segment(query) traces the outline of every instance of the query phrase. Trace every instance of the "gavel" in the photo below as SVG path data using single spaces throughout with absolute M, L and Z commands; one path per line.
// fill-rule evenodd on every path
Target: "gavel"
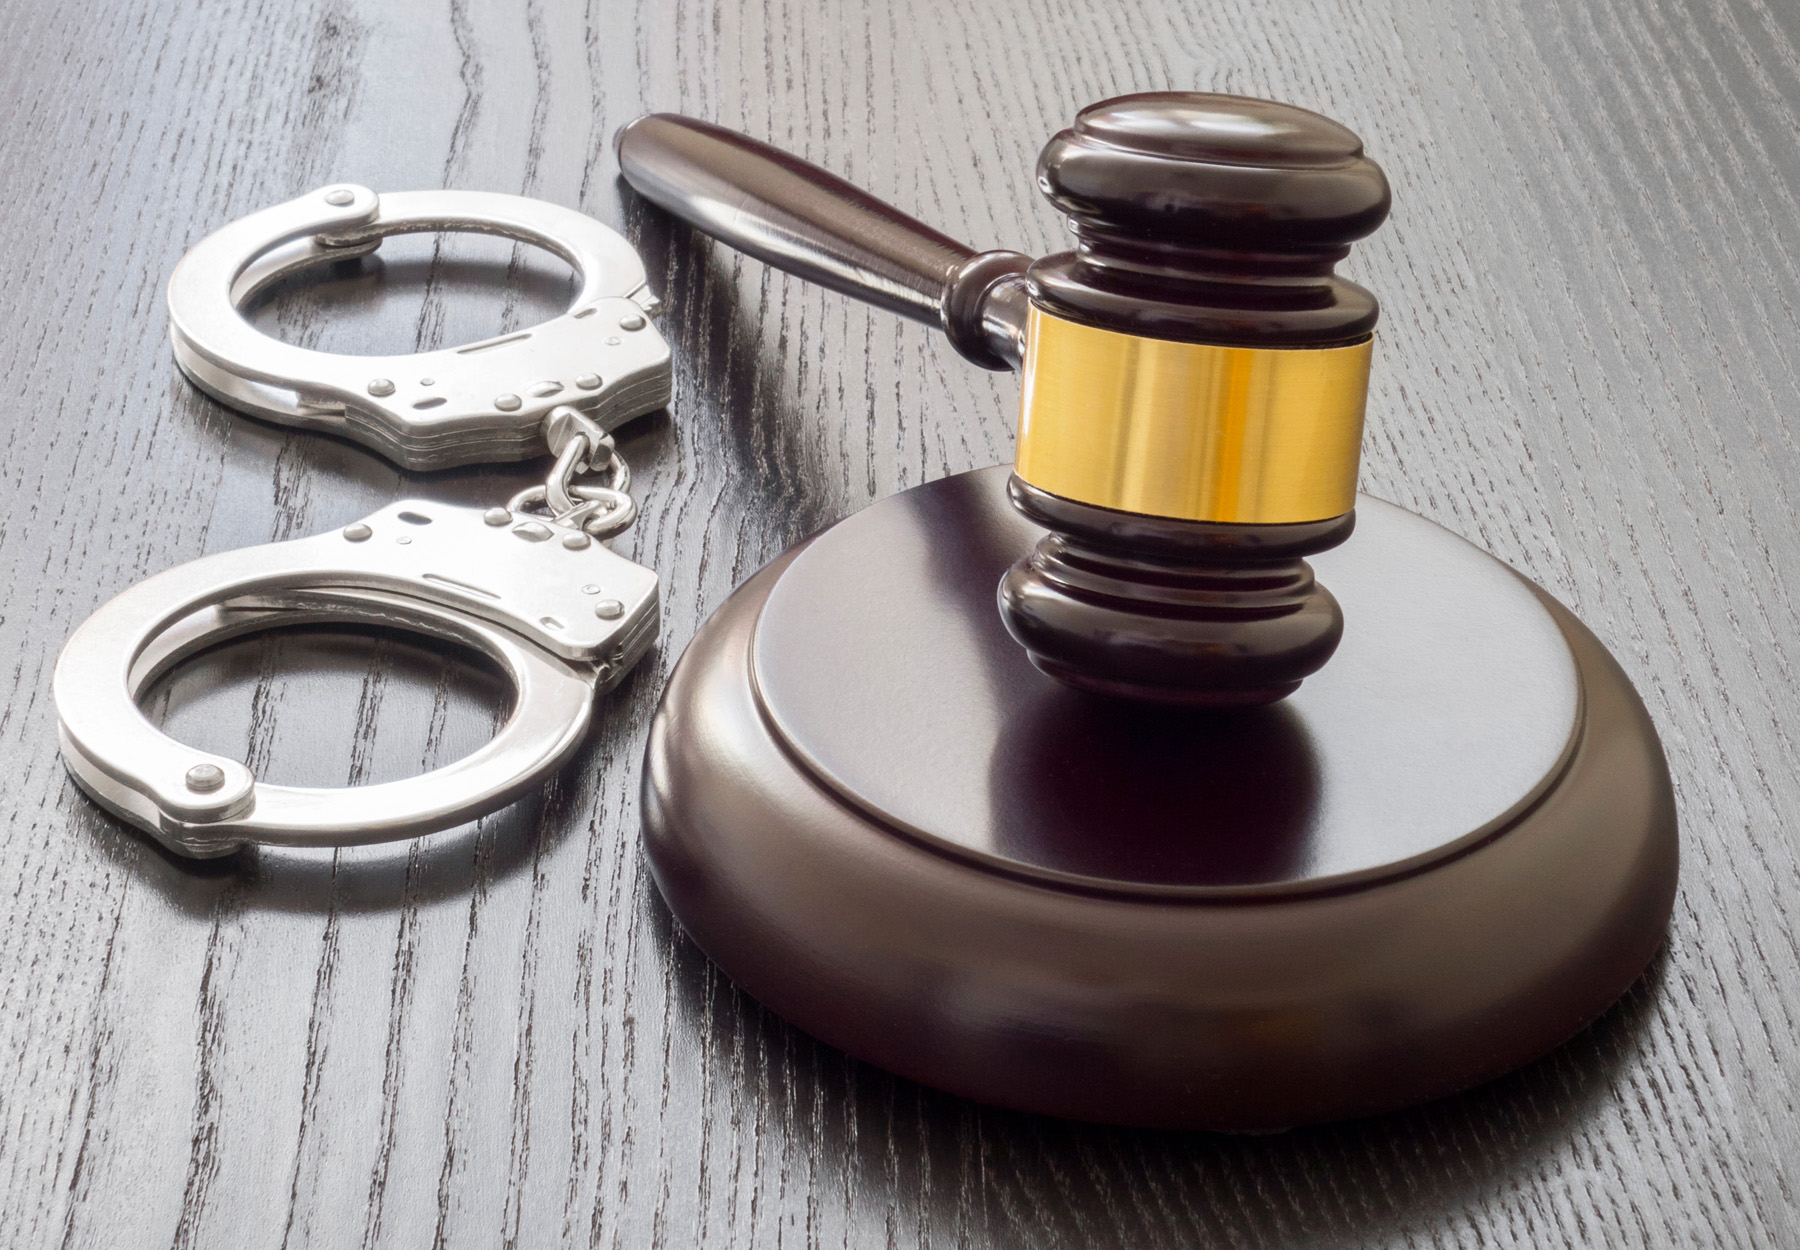
M 1551 594 L 1432 521 L 1355 491 L 1377 301 L 1332 270 L 1388 213 L 1388 184 L 1350 130 L 1300 108 L 1230 96 L 1165 93 L 1119 97 L 1087 108 L 1042 151 L 1037 180 L 1074 231 L 1074 250 L 1041 258 L 963 247 L 810 165 L 720 128 L 668 115 L 634 121 L 618 142 L 624 177 L 655 204 L 768 263 L 942 328 L 964 357 L 1023 375 L 1015 463 L 952 474 L 875 502 L 773 559 L 721 603 L 673 668 L 645 747 L 644 848 L 657 885 L 683 929 L 747 992 L 812 1035 L 903 1076 L 997 1105 L 1111 1123 L 1258 1130 L 1381 1112 L 1474 1084 L 1542 1054 L 1597 1015 L 1639 976 L 1660 941 L 1675 895 L 1678 860 L 1674 797 L 1653 725 L 1616 660 Z M 1315 582 L 1310 556 L 1343 600 Z
M 1076 247 L 1035 260 L 1013 250 L 974 251 L 821 169 L 743 135 L 688 117 L 652 113 L 624 126 L 615 142 L 624 179 L 641 195 L 699 230 L 777 268 L 942 329 L 961 356 L 984 368 L 1020 370 L 1023 394 L 1010 501 L 1048 534 L 1002 578 L 997 601 L 1007 629 L 1039 670 L 1070 686 L 1133 701 L 1198 706 L 1261 704 L 1283 699 L 1329 660 L 1343 634 L 1343 611 L 1303 558 L 1340 544 L 1351 534 L 1377 299 L 1333 270 L 1387 215 L 1391 198 L 1384 174 L 1345 126 L 1295 106 L 1229 95 L 1167 92 L 1127 95 L 1089 106 L 1045 147 L 1037 165 L 1038 188 L 1067 219 Z

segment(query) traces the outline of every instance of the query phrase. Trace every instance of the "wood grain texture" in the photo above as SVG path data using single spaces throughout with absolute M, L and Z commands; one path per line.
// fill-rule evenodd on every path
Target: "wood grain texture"
M 0 1239 L 14 1247 L 1001 1246 L 1785 1247 L 1799 1243 L 1800 725 L 1795 309 L 1800 231 L 1800 9 L 1759 0 L 1493 0 L 1003 2 L 350 0 L 15 1 L 0 11 L 5 299 L 0 455 L 0 1002 Z M 1682 893 L 1666 956 L 1618 1010 L 1558 1054 L 1499 1083 L 1399 1116 L 1261 1139 L 1123 1132 L 1000 1113 L 889 1078 L 787 1028 L 713 972 L 661 909 L 637 853 L 636 777 L 647 716 L 680 646 L 736 583 L 795 539 L 903 486 L 1010 457 L 1012 383 L 968 368 L 928 332 L 740 261 L 620 199 L 607 137 L 644 108 L 688 111 L 790 147 L 972 244 L 1048 251 L 1061 235 L 1030 184 L 1037 148 L 1084 103 L 1131 89 L 1246 91 L 1317 108 L 1358 129 L 1395 184 L 1394 220 L 1345 266 L 1384 301 L 1363 487 L 1444 522 L 1547 584 L 1608 641 L 1644 694 L 1669 750 L 1686 834 Z M 180 252 L 214 226 L 327 181 L 521 192 L 584 208 L 637 238 L 670 309 L 679 398 L 624 438 L 645 516 L 616 547 L 664 575 L 664 643 L 614 697 L 580 759 L 540 796 L 468 828 L 397 847 L 180 865 L 93 811 L 57 763 L 47 678 L 63 638 L 95 606 L 144 574 L 204 553 L 337 526 L 403 494 L 489 503 L 526 481 L 528 467 L 408 477 L 355 447 L 237 418 L 188 388 L 168 358 L 161 287 Z M 493 725 L 499 692 L 453 656 L 398 640 L 323 635 L 243 643 L 171 680 L 154 707 L 177 732 L 315 784 L 398 776 L 464 752 Z M 432 347 L 538 319 L 567 286 L 556 267 L 492 248 L 422 245 L 361 276 L 282 294 L 260 315 L 284 336 L 330 347 Z

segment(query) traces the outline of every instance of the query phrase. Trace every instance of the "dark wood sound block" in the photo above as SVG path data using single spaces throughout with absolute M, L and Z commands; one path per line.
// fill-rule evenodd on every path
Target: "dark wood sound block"
M 1498 561 L 1422 518 L 1365 496 L 1353 538 L 1312 562 L 1343 605 L 1347 631 L 1335 659 L 1280 705 L 1202 713 L 1112 703 L 1043 677 L 1005 632 L 994 602 L 1000 575 L 1042 535 L 1008 505 L 1002 467 L 947 478 L 878 503 L 778 559 L 745 584 L 699 633 L 676 669 L 651 732 L 645 776 L 645 844 L 655 879 L 694 941 L 751 994 L 816 1036 L 893 1072 L 982 1101 L 1073 1118 L 1140 1125 L 1257 1130 L 1380 1112 L 1490 1079 L 1551 1049 L 1596 1017 L 1640 974 L 1661 940 L 1677 884 L 1676 820 L 1666 766 L 1647 714 L 1614 660 L 1566 609 Z

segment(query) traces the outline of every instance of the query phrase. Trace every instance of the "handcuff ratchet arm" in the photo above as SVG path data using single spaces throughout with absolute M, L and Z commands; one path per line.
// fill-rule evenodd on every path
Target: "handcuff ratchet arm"
M 524 197 L 472 191 L 420 191 L 377 194 L 345 183 L 324 188 L 236 221 L 207 236 L 182 258 L 167 288 L 172 345 L 179 365 L 194 383 L 226 404 L 275 421 L 329 431 L 361 441 L 408 468 L 422 470 L 543 455 L 543 420 L 556 406 L 573 406 L 607 431 L 670 400 L 669 350 L 649 320 L 661 306 L 648 289 L 642 262 L 624 238 L 583 213 Z M 275 280 L 299 269 L 367 254 L 389 235 L 432 231 L 487 233 L 541 246 L 571 264 L 581 281 L 570 310 L 538 326 L 464 346 L 409 356 L 347 356 L 315 351 L 267 337 L 244 320 L 240 307 Z
M 249 840 L 300 845 L 338 845 L 403 837 L 464 822 L 509 802 L 562 763 L 586 730 L 595 693 L 614 684 L 652 642 L 659 614 L 656 575 L 593 542 L 578 530 L 481 510 L 410 500 L 328 535 L 215 554 L 165 571 L 126 590 L 96 611 L 68 640 L 52 680 L 65 759 L 78 782 L 103 805 L 184 855 L 223 855 Z M 188 654 L 247 630 L 324 619 L 391 625 L 447 637 L 482 650 L 502 666 L 517 689 L 513 712 L 492 742 L 462 761 L 406 781 L 344 790 L 319 790 L 259 784 L 245 764 L 174 742 L 149 722 L 135 701 L 158 671 Z

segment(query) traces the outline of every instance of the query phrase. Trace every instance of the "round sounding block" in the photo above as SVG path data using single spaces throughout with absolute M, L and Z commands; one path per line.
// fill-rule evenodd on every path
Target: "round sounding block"
M 1542 1054 L 1598 1014 L 1639 974 L 1658 943 L 1673 897 L 1677 856 L 1672 798 L 1655 732 L 1616 664 L 1570 613 L 1508 567 L 1431 522 L 1364 496 L 1351 540 L 1311 562 L 1343 607 L 1346 629 L 1336 657 L 1286 701 L 1264 708 L 1200 711 L 1126 705 L 1068 688 L 1038 672 L 1003 627 L 994 598 L 1001 574 L 1043 534 L 1008 505 L 1004 467 L 951 477 L 877 503 L 783 557 L 743 586 L 698 636 L 677 669 L 652 732 L 646 776 L 646 847 L 659 885 L 682 924 L 729 975 L 800 1026 L 875 1063 L 960 1094 L 1025 1109 L 1123 1123 L 1258 1129 L 1379 1111 L 1468 1085 Z

